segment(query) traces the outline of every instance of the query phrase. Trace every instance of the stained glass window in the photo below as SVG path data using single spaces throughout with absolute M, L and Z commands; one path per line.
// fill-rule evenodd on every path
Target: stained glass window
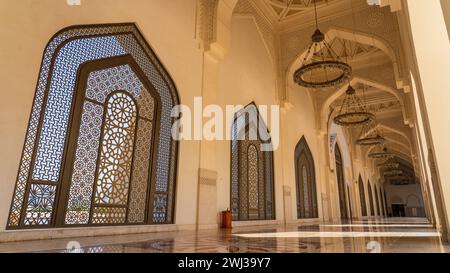
M 273 157 L 273 152 L 262 149 L 263 144 L 270 145 L 270 136 L 266 127 L 259 113 L 255 104 L 251 103 L 236 114 L 232 129 L 231 154 L 231 203 L 232 217 L 234 221 L 257 220 L 269 220 L 275 218 L 274 206 Z
M 361 210 L 362 216 L 368 216 L 367 213 L 367 209 L 366 202 L 364 185 L 363 181 L 361 177 L 361 175 L 359 175 L 358 183 L 359 187 L 360 200 L 361 204 Z
M 134 24 L 111 24 L 107 25 L 69 27 L 57 33 L 45 49 L 34 100 L 8 222 L 8 228 L 37 227 L 54 227 L 95 224 L 136 224 L 169 223 L 173 222 L 173 211 L 176 164 L 178 144 L 171 136 L 171 128 L 174 120 L 171 116 L 171 108 L 179 103 L 178 94 L 170 77 Z
M 295 148 L 295 163 L 296 181 L 297 203 L 297 216 L 299 219 L 318 218 L 317 192 L 316 188 L 315 169 L 313 157 L 305 138 L 303 136 Z

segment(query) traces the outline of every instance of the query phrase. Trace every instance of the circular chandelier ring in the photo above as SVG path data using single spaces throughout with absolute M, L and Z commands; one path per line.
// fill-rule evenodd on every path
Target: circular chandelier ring
M 367 112 L 351 112 L 347 113 L 341 114 L 334 118 L 334 123 L 341 126 L 358 126 L 367 124 L 373 122 L 375 119 L 375 115 L 371 113 Z
M 394 156 L 394 154 L 387 152 L 379 152 L 377 153 L 370 153 L 368 156 L 369 158 L 376 159 L 393 158 Z
M 384 144 L 385 140 L 384 138 L 380 136 L 375 136 L 377 137 L 370 137 L 358 139 L 356 142 L 357 145 L 364 146 L 371 146 L 380 145 Z
M 352 68 L 347 64 L 342 62 L 336 61 L 320 61 L 316 62 L 303 66 L 294 72 L 294 81 L 301 86 L 308 88 L 323 88 L 335 86 L 340 84 L 347 80 L 351 76 L 352 72 Z M 303 79 L 303 76 L 310 72 L 310 71 L 322 69 L 328 69 L 335 69 L 340 70 L 339 75 L 330 80 L 324 81 L 308 81 Z

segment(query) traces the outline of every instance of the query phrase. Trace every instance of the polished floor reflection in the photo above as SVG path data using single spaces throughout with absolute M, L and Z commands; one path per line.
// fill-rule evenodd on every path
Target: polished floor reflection
M 213 230 L 170 232 L 100 237 L 21 242 L 0 244 L 0 252 L 75 252 L 96 253 L 100 252 L 111 253 L 123 252 L 132 253 L 199 252 L 226 253 L 226 252 L 241 253 L 255 252 L 262 253 L 272 252 L 285 253 L 324 253 L 337 252 L 354 253 L 383 252 L 450 252 L 450 246 L 440 243 L 439 233 L 423 219 L 411 218 L 390 218 L 390 219 L 366 221 L 359 221 L 342 224 L 322 224 L 252 227 L 242 227 L 231 230 Z

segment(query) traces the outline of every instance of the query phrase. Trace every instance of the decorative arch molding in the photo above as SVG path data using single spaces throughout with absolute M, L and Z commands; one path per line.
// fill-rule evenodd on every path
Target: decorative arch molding
M 294 156 L 297 199 L 297 215 L 298 219 L 318 218 L 317 187 L 314 160 L 310 149 L 304 136 L 303 136 L 296 146 Z
M 404 160 L 410 162 L 410 163 L 413 162 L 411 155 L 406 154 L 405 151 L 403 151 L 399 149 L 396 147 L 388 146 L 388 149 L 392 152 L 393 152 L 398 156 Z M 373 146 L 369 148 L 368 148 L 365 154 L 366 157 L 368 157 L 368 154 L 373 151 L 376 147 L 377 146 Z
M 403 146 L 408 149 L 411 149 L 412 146 L 411 141 L 407 135 L 399 130 L 396 129 L 386 125 L 380 123 L 374 128 L 373 128 L 367 132 L 365 136 L 366 136 L 373 132 L 374 130 L 379 129 L 387 131 L 395 134 L 400 136 L 401 138 L 407 142 L 407 145 L 403 143 L 402 144 L 401 146 Z M 399 141 L 394 141 L 397 142 Z
M 400 104 L 401 105 L 404 122 L 406 124 L 410 123 L 409 113 L 406 112 L 405 103 L 403 97 L 399 93 L 399 92 L 395 90 L 390 87 L 374 81 L 368 79 L 355 76 L 350 81 L 351 85 L 355 85 L 359 83 L 367 85 L 389 93 L 396 97 Z M 323 130 L 328 127 L 326 126 L 332 119 L 329 118 L 329 109 L 331 104 L 341 96 L 344 94 L 347 89 L 347 85 L 343 85 L 329 96 L 322 104 L 320 108 L 320 116 L 316 117 L 320 119 L 318 122 L 320 125 L 320 129 Z
M 341 27 L 333 26 L 328 29 L 325 34 L 328 40 L 332 40 L 337 37 L 341 38 L 341 39 L 353 41 L 361 44 L 373 46 L 379 49 L 389 57 L 392 63 L 394 72 L 394 76 L 396 83 L 396 89 L 402 89 L 406 87 L 405 92 L 409 90 L 409 85 L 408 78 L 402 74 L 401 65 L 402 61 L 402 57 L 394 50 L 394 46 L 384 38 L 375 35 L 343 28 Z M 292 76 L 296 68 L 300 66 L 303 59 L 307 51 L 306 44 L 300 53 L 295 57 L 293 61 L 289 63 L 287 68 L 288 74 L 286 75 L 288 83 L 292 82 Z
M 196 34 L 197 38 L 206 52 L 210 52 L 214 56 L 220 60 L 224 58 L 230 47 L 231 27 L 231 21 L 234 9 L 238 1 L 239 0 L 197 0 L 197 19 L 196 28 L 197 26 Z
M 171 78 L 134 23 L 74 26 L 63 29 L 54 35 L 45 48 L 16 183 L 7 225 L 7 229 L 67 227 L 91 225 L 173 224 L 177 168 L 178 142 L 171 137 L 172 118 L 171 111 L 174 106 L 179 104 L 178 92 Z M 118 194 L 103 199 L 103 203 L 94 201 L 94 184 L 99 181 L 100 151 L 115 154 L 105 158 L 121 157 L 110 163 L 123 170 L 120 183 L 111 182 L 117 175 L 107 175 L 108 184 L 117 187 L 100 194 L 102 198 L 113 192 Z M 116 92 L 121 95 L 106 105 L 105 99 Z M 114 124 L 120 124 L 120 129 L 106 130 Z M 94 221 L 95 215 L 104 217 L 98 221 Z M 121 145 L 134 138 L 133 144 Z M 101 112 L 113 111 L 109 116 Z M 111 122 L 105 122 L 105 118 L 112 118 Z M 112 206 L 103 206 L 104 201 Z M 136 207 L 134 215 L 129 213 Z M 137 129 L 128 131 L 128 127 Z M 120 195 L 120 201 L 114 201 Z M 106 137 L 110 132 L 112 137 Z

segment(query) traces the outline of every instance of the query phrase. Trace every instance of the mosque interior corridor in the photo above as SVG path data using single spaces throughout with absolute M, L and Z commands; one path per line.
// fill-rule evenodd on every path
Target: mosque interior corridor
M 5 243 L 0 245 L 0 252 L 44 252 L 61 253 L 74 251 L 67 247 L 71 242 L 76 241 L 80 243 L 80 248 L 76 253 L 225 253 L 446 253 L 450 252 L 450 246 L 441 244 L 439 233 L 423 218 L 387 218 L 377 220 L 353 221 L 346 224 L 321 224 L 277 226 L 277 225 L 242 227 L 231 230 L 215 230 L 164 232 L 157 233 L 113 236 L 102 236 L 90 238 L 79 238 L 33 241 L 17 243 Z
M 0 0 L 0 253 L 336 253 L 446 253 L 450 252 L 450 36 L 450 0 L 54 0 Z

